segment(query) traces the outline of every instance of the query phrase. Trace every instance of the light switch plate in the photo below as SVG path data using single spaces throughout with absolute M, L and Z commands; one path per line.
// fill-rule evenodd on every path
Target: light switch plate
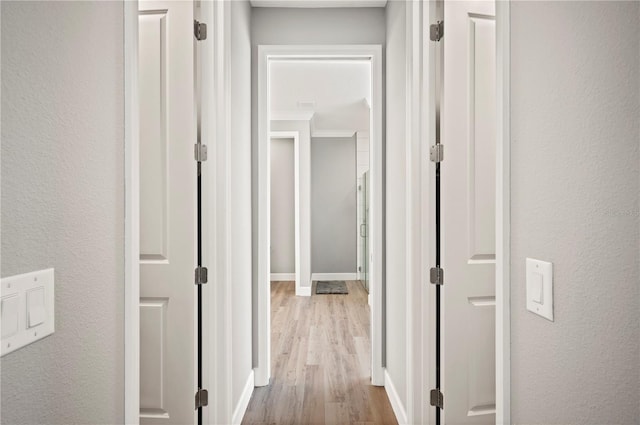
M 17 333 L 19 322 L 18 318 L 19 314 L 19 298 L 17 294 L 13 294 L 2 297 L 0 304 L 0 308 L 2 324 L 2 338 L 7 338 Z
M 549 320 L 554 322 L 553 309 L 553 264 L 549 262 L 528 258 L 526 260 L 526 306 L 528 310 Z
M 54 268 L 3 278 L 0 283 L 0 291 L 2 310 L 3 331 L 1 341 L 1 356 L 5 355 L 54 333 L 55 314 L 54 316 Z M 17 322 L 17 331 L 5 329 L 5 315 L 8 320 Z

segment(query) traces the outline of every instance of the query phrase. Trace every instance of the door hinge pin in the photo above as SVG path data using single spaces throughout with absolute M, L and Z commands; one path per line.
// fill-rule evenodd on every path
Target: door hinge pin
M 208 156 L 207 151 L 207 146 L 203 144 L 199 143 L 198 143 L 194 145 L 194 157 L 197 162 L 204 162 L 206 161 Z
M 195 284 L 197 285 L 206 284 L 208 281 L 208 269 L 205 267 L 197 267 L 195 270 Z
M 433 406 L 443 409 L 444 407 L 444 397 L 442 392 L 438 389 L 433 389 L 431 390 L 430 391 L 430 405 Z
M 208 406 L 208 391 L 205 389 L 198 389 L 198 390 L 195 395 L 195 408 L 196 410 L 202 407 Z
M 433 41 L 439 41 L 442 39 L 443 35 L 444 28 L 443 27 L 443 21 L 438 21 L 434 24 L 430 24 L 430 40 Z
M 430 147 L 430 159 L 432 162 L 439 163 L 443 161 L 444 157 L 444 146 L 441 144 L 437 144 Z
M 207 36 L 207 25 L 196 20 L 194 20 L 194 34 L 195 38 L 199 41 L 206 40 Z
M 442 268 L 438 267 L 434 267 L 430 269 L 430 282 L 433 284 L 439 285 L 443 285 L 444 281 L 444 271 Z

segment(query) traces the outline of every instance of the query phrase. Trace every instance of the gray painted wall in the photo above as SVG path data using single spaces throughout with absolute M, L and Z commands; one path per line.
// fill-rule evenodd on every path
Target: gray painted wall
M 56 268 L 55 334 L 2 358 L 2 424 L 115 424 L 124 421 L 124 123 L 123 2 L 2 2 L 1 6 L 2 78 L 1 219 L 3 277 L 50 267 Z
M 386 8 L 387 42 L 387 63 L 386 164 L 386 298 L 386 347 L 393 347 L 386 350 L 386 365 L 387 371 L 396 389 L 403 406 L 407 407 L 406 374 L 406 282 L 405 199 L 406 127 L 406 6 L 404 1 L 390 1 Z
M 357 193 L 356 170 L 356 136 L 349 138 L 311 138 L 311 273 L 355 273 L 357 266 L 356 250 L 357 246 Z
M 271 197 L 270 214 L 271 255 L 270 259 L 271 273 L 295 273 L 295 192 L 294 139 L 284 139 L 276 138 L 271 140 L 270 160 L 271 172 L 270 193 Z
M 511 2 L 512 108 L 512 184 L 511 197 L 512 219 L 511 237 L 512 249 L 512 321 L 512 418 L 514 423 L 637 424 L 640 419 L 639 234 L 640 52 L 640 2 Z M 554 262 L 554 323 L 536 316 L 525 309 L 525 256 Z
M 232 309 L 232 405 L 235 410 L 252 369 L 252 321 L 251 314 L 252 298 L 251 267 L 252 262 L 251 173 L 251 53 L 250 37 L 251 7 L 247 0 L 231 2 L 231 104 L 232 111 L 231 126 L 231 207 L 233 212 L 231 215 Z
M 384 8 L 342 8 L 338 9 L 328 8 L 313 9 L 295 8 L 254 8 L 252 14 L 252 42 L 254 46 L 265 44 L 384 44 L 385 31 Z

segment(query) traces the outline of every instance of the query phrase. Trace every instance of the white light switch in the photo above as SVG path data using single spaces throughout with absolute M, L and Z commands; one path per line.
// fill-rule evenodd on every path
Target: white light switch
M 542 305 L 544 301 L 543 278 L 542 274 L 533 271 L 532 280 L 532 292 L 531 296 L 533 301 Z
M 31 328 L 41 324 L 45 321 L 46 317 L 45 309 L 44 304 L 44 288 L 40 287 L 27 292 L 27 326 Z
M 1 306 L 2 334 L 1 332 L 2 338 L 6 338 L 15 334 L 18 332 L 18 328 L 19 300 L 18 296 L 14 294 L 9 296 L 3 297 L 1 301 Z
M 47 269 L 14 276 L 2 278 L 0 283 L 1 293 L 2 324 L 1 355 L 3 356 L 54 333 L 55 327 L 54 304 L 54 269 Z
M 549 262 L 527 258 L 526 261 L 526 306 L 528 310 L 552 321 L 554 320 L 553 315 L 553 265 Z

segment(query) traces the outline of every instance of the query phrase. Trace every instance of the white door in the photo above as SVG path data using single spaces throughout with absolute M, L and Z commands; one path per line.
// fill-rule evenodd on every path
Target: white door
M 193 3 L 188 1 L 155 1 L 141 0 L 139 22 L 140 171 L 140 227 L 140 273 L 141 279 L 140 298 L 140 390 L 141 424 L 194 424 L 196 386 L 194 366 L 195 325 L 194 321 L 195 215 L 195 168 L 193 146 L 194 142 Z
M 444 148 L 444 160 L 441 167 L 442 261 L 444 276 L 442 311 L 443 360 L 442 371 L 444 402 L 443 416 L 445 424 L 495 424 L 495 204 L 496 74 L 494 3 L 485 1 L 444 1 L 444 67 L 442 141 Z

